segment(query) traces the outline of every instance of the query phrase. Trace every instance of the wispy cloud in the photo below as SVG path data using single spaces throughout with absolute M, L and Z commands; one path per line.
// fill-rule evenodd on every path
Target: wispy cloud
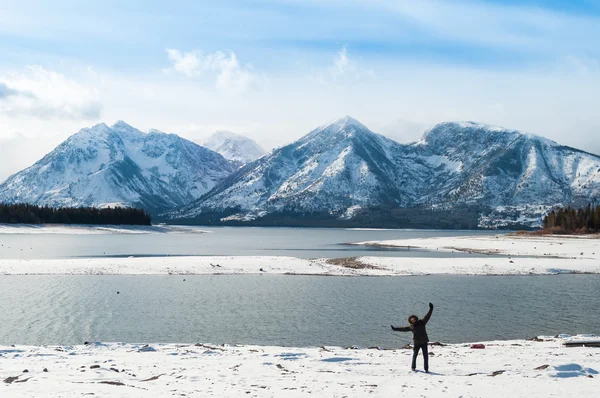
M 168 72 L 177 72 L 189 77 L 200 76 L 210 76 L 214 77 L 215 85 L 217 89 L 235 93 L 242 93 L 250 89 L 258 87 L 260 80 L 264 78 L 255 73 L 251 64 L 240 64 L 237 55 L 232 51 L 219 51 L 212 53 L 206 53 L 201 50 L 196 49 L 186 53 L 176 49 L 167 49 L 166 51 L 172 66 L 165 71 Z
M 6 99 L 10 97 L 18 96 L 22 96 L 32 98 L 36 97 L 35 96 L 29 92 L 23 91 L 18 90 L 8 86 L 6 83 L 0 82 L 0 100 Z
M 339 52 L 334 60 L 334 65 L 332 69 L 332 75 L 338 77 L 336 76 L 341 76 L 348 73 L 356 73 L 356 67 L 353 63 L 348 56 L 347 49 L 344 45 Z
M 312 79 L 324 84 L 329 83 L 334 83 L 338 84 L 348 81 L 354 81 L 367 77 L 371 78 L 376 76 L 373 70 L 357 60 L 350 54 L 346 45 L 344 45 L 337 51 L 328 65 L 315 69 L 310 76 Z
M 4 99 L 0 103 L 0 113 L 13 117 L 23 116 L 46 119 L 98 120 L 104 107 L 97 99 L 97 93 L 95 89 L 87 87 L 56 72 L 48 70 L 40 66 L 28 66 L 23 72 L 9 74 L 5 76 L 0 76 L 0 99 Z

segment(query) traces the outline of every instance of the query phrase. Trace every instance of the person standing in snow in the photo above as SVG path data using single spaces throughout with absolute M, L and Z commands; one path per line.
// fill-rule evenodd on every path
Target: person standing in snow
M 432 314 L 433 308 L 433 304 L 429 302 L 429 310 L 423 319 L 419 319 L 416 315 L 410 315 L 408 319 L 409 326 L 403 327 L 399 327 L 391 326 L 392 330 L 402 332 L 407 332 L 411 331 L 413 334 L 413 345 L 412 370 L 416 371 L 416 360 L 420 349 L 422 351 L 424 359 L 424 369 L 427 373 L 429 369 L 428 362 L 428 345 L 429 339 L 426 330 L 426 326 Z

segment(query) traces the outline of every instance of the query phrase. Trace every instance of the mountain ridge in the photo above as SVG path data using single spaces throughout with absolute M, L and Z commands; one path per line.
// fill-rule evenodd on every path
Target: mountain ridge
M 427 217 L 427 209 L 467 214 L 471 219 L 468 226 L 493 227 L 508 225 L 536 225 L 551 207 L 569 205 L 581 206 L 600 197 L 600 156 L 559 144 L 543 137 L 519 131 L 467 121 L 440 123 L 424 133 L 419 141 L 402 144 L 372 131 L 353 117 L 346 116 L 318 127 L 296 141 L 242 164 L 176 135 L 154 130 L 144 133 L 121 120 L 110 126 L 100 123 L 75 133 L 33 165 L 13 175 L 0 185 L 0 201 L 14 203 L 18 201 L 53 206 L 98 206 L 119 205 L 143 207 L 171 222 L 188 221 L 237 222 L 267 219 L 275 225 L 307 217 L 320 217 L 338 226 L 338 221 L 359 220 L 373 224 L 375 213 L 386 226 L 391 216 L 404 217 L 396 223 L 403 226 L 412 217 L 407 209 L 417 209 L 418 217 Z M 248 142 L 248 138 L 222 131 L 216 142 L 224 143 L 233 136 Z
M 277 149 L 270 154 L 241 168 L 199 199 L 169 215 L 176 218 L 193 218 L 212 213 L 229 214 L 225 220 L 251 220 L 275 213 L 305 214 L 318 211 L 339 218 L 351 218 L 356 211 L 375 206 L 422 207 L 446 208 L 459 205 L 482 207 L 494 211 L 523 213 L 527 206 L 539 206 L 539 214 L 530 216 L 535 219 L 550 207 L 567 203 L 579 204 L 600 195 L 600 156 L 564 146 L 543 137 L 519 131 L 472 122 L 443 122 L 428 130 L 419 141 L 409 144 L 401 144 L 371 131 L 356 119 L 346 116 L 333 122 L 319 126 L 293 143 Z M 482 215 L 482 227 L 488 223 Z

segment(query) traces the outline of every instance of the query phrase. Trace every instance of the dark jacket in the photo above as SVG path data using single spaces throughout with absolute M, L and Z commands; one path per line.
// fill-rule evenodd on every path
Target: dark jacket
M 429 339 L 426 330 L 426 326 L 432 314 L 433 308 L 434 307 L 430 307 L 430 309 L 423 319 L 418 319 L 415 323 L 405 327 L 391 327 L 395 331 L 405 332 L 412 331 L 413 335 L 413 341 L 414 345 L 423 345 L 428 343 Z

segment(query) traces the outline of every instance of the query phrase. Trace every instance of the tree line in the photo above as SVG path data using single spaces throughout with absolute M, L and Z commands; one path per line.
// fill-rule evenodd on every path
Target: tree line
M 600 205 L 595 205 L 589 204 L 584 208 L 575 209 L 571 207 L 561 208 L 554 210 L 546 216 L 543 221 L 544 229 L 548 230 L 554 233 L 596 233 L 600 231 Z
M 134 208 L 112 207 L 103 208 L 85 207 L 64 207 L 56 208 L 45 206 L 41 207 L 36 205 L 24 204 L 4 204 L 0 203 L 0 223 L 18 224 L 16 223 L 37 224 L 51 223 L 60 224 L 85 224 L 100 225 L 104 224 L 119 225 L 151 225 L 151 215 L 144 210 Z
M 203 212 L 193 218 L 176 220 L 182 224 L 205 225 L 254 226 L 319 227 L 350 228 L 358 227 L 365 228 L 393 228 L 478 229 L 479 213 L 485 209 L 471 206 L 457 206 L 451 210 L 431 209 L 426 207 L 418 208 L 400 208 L 390 205 L 380 205 L 359 210 L 352 219 L 342 219 L 343 212 L 298 212 L 291 210 L 284 210 L 268 214 L 249 221 L 238 219 L 234 220 L 222 221 L 223 219 L 243 211 L 240 207 L 231 208 L 223 211 L 213 212 Z M 167 222 L 170 220 L 159 218 L 159 221 Z M 512 229 L 523 227 L 519 226 Z

